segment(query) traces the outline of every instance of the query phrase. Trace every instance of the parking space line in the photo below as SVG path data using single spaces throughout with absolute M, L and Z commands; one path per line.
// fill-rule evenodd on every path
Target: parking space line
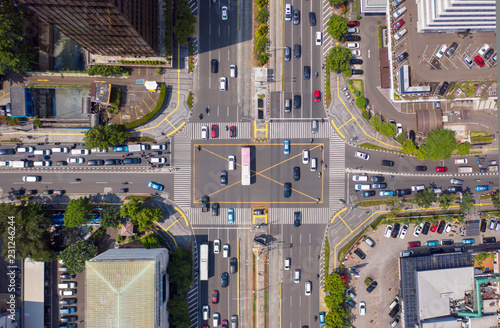
M 396 281 L 389 289 L 389 291 L 392 291 L 393 290 L 395 286 L 399 284 L 399 279 L 396 279 Z M 396 290 L 399 290 L 399 286 L 398 289 Z M 397 271 L 398 273 L 400 272 L 398 271 Z M 386 295 L 388 294 L 387 292 Z
M 425 59 L 425 53 L 428 47 L 428 44 L 427 44 L 423 52 L 422 53 L 422 57 L 420 61 L 419 60 L 419 64 L 421 64 L 423 62 L 421 61 Z
M 396 270 L 389 279 L 387 279 L 388 282 L 392 280 L 397 273 L 398 275 L 398 270 Z
M 397 260 L 391 267 L 391 268 L 386 271 L 389 272 L 394 268 L 397 263 Z

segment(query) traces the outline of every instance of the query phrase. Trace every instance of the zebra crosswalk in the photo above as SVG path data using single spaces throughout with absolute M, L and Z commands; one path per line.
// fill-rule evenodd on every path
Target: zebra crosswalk
M 319 121 L 319 127 L 317 133 L 312 133 L 312 121 L 299 122 L 279 121 L 274 121 L 269 125 L 270 133 L 270 139 L 299 139 L 322 138 L 329 138 L 331 131 L 331 127 L 327 121 Z
M 176 169 L 174 176 L 174 202 L 184 210 L 191 207 L 191 192 L 192 170 L 191 141 L 186 132 L 186 128 L 183 128 L 173 136 L 173 150 L 175 155 L 174 158 L 174 166 Z
M 294 213 L 297 211 L 301 212 L 302 220 L 301 224 L 324 224 L 328 223 L 331 218 L 332 212 L 330 208 L 270 208 L 268 218 L 268 223 L 275 224 L 294 224 Z
M 192 226 L 193 225 L 225 225 L 229 226 L 234 225 L 248 225 L 252 223 L 251 212 L 251 208 L 234 208 L 234 223 L 228 223 L 228 208 L 220 208 L 219 212 L 219 216 L 215 217 L 212 216 L 211 209 L 207 212 L 202 212 L 201 208 L 192 208 L 186 212 L 186 215 Z
M 337 135 L 333 133 L 331 134 L 329 148 L 330 149 L 329 156 L 329 168 L 328 166 L 329 174 L 329 207 L 335 211 L 343 207 L 343 205 L 339 203 L 339 199 L 345 199 L 345 142 Z
M 230 132 L 225 130 L 225 127 L 228 126 L 228 128 L 232 126 L 236 126 L 236 139 L 250 139 L 251 137 L 252 126 L 250 122 L 227 123 L 191 123 L 186 126 L 187 135 L 189 136 L 191 140 L 201 140 L 201 132 L 202 126 L 207 126 L 210 131 L 212 125 L 218 125 L 218 139 L 234 139 L 230 137 Z M 209 140 L 211 137 L 211 132 L 209 132 Z

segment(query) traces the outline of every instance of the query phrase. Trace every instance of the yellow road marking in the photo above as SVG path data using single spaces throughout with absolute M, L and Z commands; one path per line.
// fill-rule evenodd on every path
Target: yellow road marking
M 354 119 L 354 117 L 350 117 L 352 118 L 346 122 L 341 126 L 340 125 L 339 129 L 346 125 L 347 124 Z
M 337 217 L 343 212 L 347 210 L 347 209 L 345 206 L 344 208 L 335 214 L 330 223 L 332 224 L 336 218 Z
M 186 226 L 189 227 L 189 223 L 184 213 L 179 207 L 175 206 L 174 208 L 179 212 L 184 219 Z
M 333 126 L 337 132 L 341 137 L 341 138 L 345 139 L 345 137 L 336 126 L 332 118 L 331 122 Z
M 176 223 L 179 219 L 178 218 L 175 222 L 170 225 L 167 229 L 163 228 L 163 226 L 159 223 L 156 221 L 153 222 L 156 223 L 158 227 L 159 227 L 166 233 L 171 237 L 175 244 L 176 248 L 178 247 L 177 243 L 175 239 L 172 234 L 168 231 L 169 228 Z
M 349 227 L 342 217 L 339 215 L 338 217 L 340 218 L 345 225 L 351 232 L 351 234 L 353 230 Z

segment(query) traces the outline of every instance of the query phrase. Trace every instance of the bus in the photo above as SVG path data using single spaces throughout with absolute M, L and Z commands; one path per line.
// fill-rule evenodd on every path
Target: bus
M 250 147 L 241 147 L 241 169 L 242 185 L 250 185 L 250 166 L 251 152 Z
M 206 243 L 204 243 L 200 245 L 200 261 L 199 266 L 200 280 L 203 281 L 207 281 L 208 279 L 208 267 L 209 249 L 209 245 Z

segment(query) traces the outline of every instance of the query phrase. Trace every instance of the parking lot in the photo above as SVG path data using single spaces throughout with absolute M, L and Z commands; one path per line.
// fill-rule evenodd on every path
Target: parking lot
M 346 268 L 350 268 L 359 265 L 357 269 L 361 275 L 357 278 L 351 274 L 348 287 L 352 289 L 356 295 L 355 302 L 357 306 L 351 310 L 355 319 L 352 326 L 361 327 L 371 327 L 376 326 L 389 327 L 393 319 L 387 314 L 391 311 L 388 305 L 399 292 L 400 287 L 399 266 L 399 258 L 402 251 L 408 249 L 408 242 L 420 241 L 421 247 L 410 248 L 414 252 L 413 256 L 422 255 L 430 255 L 431 247 L 424 246 L 427 241 L 436 240 L 454 240 L 455 246 L 449 245 L 447 251 L 453 251 L 454 247 L 462 246 L 462 240 L 471 236 L 472 230 L 468 225 L 467 236 L 460 236 L 460 228 L 465 226 L 455 223 L 448 234 L 429 231 L 428 236 L 420 233 L 418 237 L 413 236 L 415 225 L 409 226 L 405 239 L 383 237 L 388 225 L 382 225 L 375 231 L 368 230 L 366 236 L 374 240 L 376 244 L 373 248 L 362 240 L 352 250 L 359 249 L 366 254 L 366 258 L 362 260 L 352 252 L 346 256 L 347 260 L 343 263 Z M 482 237 L 497 236 L 500 232 L 487 229 L 485 233 L 480 233 L 480 236 L 475 236 L 475 245 L 482 243 Z M 366 290 L 367 286 L 364 281 L 369 276 L 379 284 L 370 294 Z M 359 303 L 362 301 L 366 302 L 366 316 L 359 316 Z M 478 227 L 478 220 L 473 223 Z M 476 233 L 480 232 L 474 229 Z
M 405 21 L 399 31 L 405 28 L 408 32 L 403 37 L 392 44 L 393 58 L 407 51 L 410 56 L 401 63 L 394 60 L 395 68 L 408 63 L 411 68 L 411 76 L 414 84 L 431 84 L 433 93 L 437 88 L 438 84 L 445 81 L 449 82 L 483 80 L 496 80 L 496 64 L 492 59 L 496 51 L 495 32 L 467 33 L 417 33 L 417 8 L 415 2 L 405 2 L 396 9 L 406 7 L 408 11 L 396 19 L 391 15 L 391 32 L 394 36 L 394 24 L 401 19 Z M 485 66 L 481 68 L 474 62 L 470 68 L 464 61 L 465 55 L 473 60 L 481 46 L 486 43 L 495 51 L 489 59 L 484 58 Z M 451 56 L 443 55 L 439 60 L 436 56 L 443 43 L 449 48 L 455 41 L 459 46 Z
M 84 327 L 84 320 L 85 316 L 84 307 L 85 302 L 84 299 L 85 274 L 84 272 L 76 274 L 74 279 L 61 279 L 62 274 L 70 274 L 66 272 L 60 271 L 61 265 L 60 263 L 54 262 L 52 266 L 58 268 L 52 271 L 53 278 L 56 282 L 54 290 L 56 290 L 54 296 L 55 301 L 53 304 L 52 317 L 55 323 L 53 326 L 57 328 L 59 324 L 64 324 L 59 320 L 63 317 L 75 317 L 75 321 L 73 323 L 79 328 Z M 70 290 L 74 291 L 74 295 L 68 296 L 60 296 L 58 285 L 62 283 L 68 283 L 71 282 L 76 282 L 76 288 Z M 60 301 L 64 299 L 74 299 L 76 304 L 65 305 L 61 305 Z M 76 309 L 75 313 L 63 314 L 59 313 L 61 309 L 69 309 L 75 307 Z M 61 289 L 65 291 L 70 289 Z

